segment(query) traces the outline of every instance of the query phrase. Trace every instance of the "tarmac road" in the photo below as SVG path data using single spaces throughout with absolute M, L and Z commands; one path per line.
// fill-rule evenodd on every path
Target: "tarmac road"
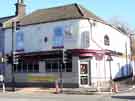
M 16 93 L 10 92 L 11 93 L 7 92 L 9 93 L 5 92 L 7 93 L 0 93 L 0 101 L 135 101 L 135 100 L 128 98 L 130 99 L 126 98 L 122 98 L 121 96 L 121 98 L 117 97 L 119 98 L 115 97 L 119 95 L 114 96 L 116 95 L 113 96 L 113 97 L 109 94 L 92 95 L 71 95 L 61 94 L 57 94 L 41 93 L 36 92 L 34 93 L 18 93 L 14 92 Z

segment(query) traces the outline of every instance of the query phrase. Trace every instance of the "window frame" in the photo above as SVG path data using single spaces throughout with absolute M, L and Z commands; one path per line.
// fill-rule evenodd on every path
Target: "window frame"
M 45 72 L 48 73 L 56 73 L 61 72 L 61 63 L 62 65 L 62 72 L 72 72 L 72 62 L 68 63 L 67 62 L 64 66 L 62 63 L 58 62 L 46 62 L 45 60 Z M 53 70 L 54 68 L 53 69 L 53 64 L 57 64 L 57 68 L 58 66 L 57 70 Z M 67 67 L 67 64 L 71 64 L 68 66 L 71 66 L 71 68 Z M 52 66 L 51 67 L 47 67 L 48 64 Z M 56 68 L 55 67 L 55 69 L 56 69 Z M 49 69 L 50 69 L 50 70 L 49 71 Z
M 14 70 L 13 68 L 15 74 L 16 73 L 39 73 L 39 64 L 38 63 L 34 63 L 33 61 L 33 63 L 29 63 L 19 62 L 19 64 L 14 64 Z M 31 70 L 30 67 L 29 66 L 31 66 Z M 36 65 L 36 66 L 35 67 L 35 65 Z
M 105 35 L 104 38 L 104 45 L 106 46 L 110 46 L 110 39 L 108 35 Z

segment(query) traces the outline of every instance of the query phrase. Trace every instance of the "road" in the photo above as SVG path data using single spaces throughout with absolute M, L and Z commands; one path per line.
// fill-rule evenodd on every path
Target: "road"
M 15 93 L 9 92 L 11 93 L 7 92 L 9 93 L 0 93 L 0 101 L 135 101 L 135 100 L 122 97 L 120 98 L 115 96 L 111 97 L 113 96 L 107 94 L 97 95 L 72 95 L 60 94 L 56 94 L 40 93 L 30 93 L 32 94 L 26 93 Z

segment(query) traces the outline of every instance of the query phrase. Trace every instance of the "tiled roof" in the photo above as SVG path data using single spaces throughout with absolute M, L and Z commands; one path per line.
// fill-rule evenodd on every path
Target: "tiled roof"
M 16 16 L 6 16 L 8 17 L 4 17 L 0 18 L 0 23 L 3 23 L 15 17 Z
M 52 8 L 44 9 L 37 10 L 26 16 L 21 19 L 21 24 L 24 25 L 28 25 L 41 23 L 50 22 L 61 20 L 73 19 L 84 18 L 88 18 L 96 20 L 103 22 L 104 22 L 104 21 L 91 12 L 86 9 L 80 5 L 76 4 L 71 4 L 69 5 L 68 5 L 57 7 Z

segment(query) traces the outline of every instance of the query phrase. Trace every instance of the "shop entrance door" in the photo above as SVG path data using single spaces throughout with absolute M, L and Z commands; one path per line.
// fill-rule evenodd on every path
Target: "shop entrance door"
M 81 62 L 80 65 L 80 87 L 88 87 L 89 85 L 89 63 L 87 62 Z

